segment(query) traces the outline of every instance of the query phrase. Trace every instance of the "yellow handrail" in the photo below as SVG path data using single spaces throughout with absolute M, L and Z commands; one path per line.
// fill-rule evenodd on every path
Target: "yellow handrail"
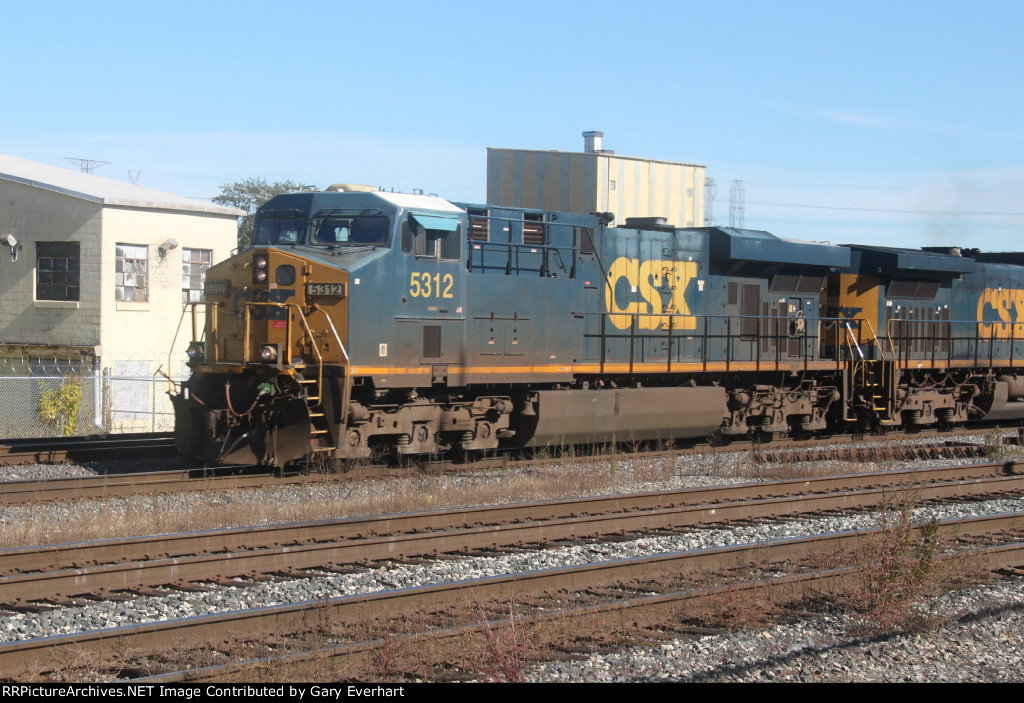
M 172 358 L 181 326 L 184 320 L 185 314 L 191 306 L 192 313 L 193 341 L 197 341 L 198 332 L 196 306 L 201 305 L 206 306 L 208 314 L 212 306 L 213 313 L 209 318 L 213 339 L 216 339 L 217 325 L 217 311 L 219 303 L 212 301 L 202 301 L 185 303 L 173 338 L 171 347 L 168 354 L 168 369 L 170 372 Z M 173 380 L 169 374 L 164 374 L 167 378 L 169 382 L 169 392 L 173 392 Z M 214 361 L 219 353 L 215 343 L 213 346 Z
M 248 363 L 248 358 L 250 345 L 249 310 L 251 306 L 275 307 L 285 309 L 293 309 L 300 319 L 302 328 L 310 340 L 312 349 L 316 357 L 318 370 L 317 381 L 317 401 L 322 403 L 323 384 L 323 356 L 320 349 L 313 331 L 300 305 L 296 303 L 286 303 L 247 301 L 243 303 L 244 308 L 243 335 L 243 363 Z M 323 312 L 342 353 L 345 366 L 345 384 L 342 409 L 344 418 L 347 419 L 348 405 L 351 390 L 351 376 L 349 372 L 349 356 L 329 314 L 321 308 L 314 306 L 312 310 Z M 290 353 L 292 341 L 292 317 L 288 315 L 286 325 L 284 350 L 286 354 Z M 290 357 L 285 360 L 285 365 L 290 365 Z
M 345 367 L 345 373 L 342 406 L 342 411 L 344 414 L 344 420 L 342 424 L 346 424 L 350 399 L 351 385 L 350 361 L 345 347 L 328 312 L 314 303 L 313 306 L 313 311 L 319 311 L 323 313 L 338 344 L 344 359 Z

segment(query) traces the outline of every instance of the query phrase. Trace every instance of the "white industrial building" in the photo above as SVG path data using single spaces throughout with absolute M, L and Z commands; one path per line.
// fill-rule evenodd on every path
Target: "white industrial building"
M 705 166 L 623 156 L 602 148 L 602 131 L 583 132 L 584 152 L 571 152 L 494 148 L 487 149 L 487 204 L 582 213 L 606 212 L 615 215 L 614 222 L 620 225 L 628 218 L 664 218 L 666 223 L 678 227 L 704 227 Z
M 71 370 L 86 378 L 103 374 L 116 378 L 153 378 L 161 368 L 175 376 L 181 372 L 184 343 L 168 358 L 185 301 L 201 301 L 205 270 L 213 263 L 226 258 L 236 246 L 237 220 L 242 211 L 0 153 L 0 377 L 61 375 Z M 123 426 L 131 417 L 124 407 L 143 405 L 121 393 L 111 400 Z M 18 436 L 10 430 L 5 432 L 4 401 L 0 400 L 0 436 Z M 92 400 L 99 407 L 99 395 Z

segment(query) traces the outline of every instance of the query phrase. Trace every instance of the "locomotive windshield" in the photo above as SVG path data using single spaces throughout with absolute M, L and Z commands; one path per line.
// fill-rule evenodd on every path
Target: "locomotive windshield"
M 335 246 L 355 246 L 382 245 L 387 243 L 390 228 L 388 218 L 384 216 L 332 216 L 315 219 L 311 243 Z
M 263 218 L 258 224 L 253 239 L 253 245 L 268 245 L 295 244 L 299 242 L 306 225 L 305 219 L 296 217 Z

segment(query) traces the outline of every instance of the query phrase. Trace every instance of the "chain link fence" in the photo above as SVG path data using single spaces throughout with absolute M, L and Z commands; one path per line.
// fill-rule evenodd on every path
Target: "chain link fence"
M 169 383 L 166 377 L 151 373 L 149 364 L 144 362 L 117 363 L 116 368 L 89 368 L 82 364 L 66 363 L 35 363 L 19 367 L 9 364 L 0 365 L 0 437 L 10 439 L 148 432 L 171 432 L 174 427 L 173 407 L 168 396 Z M 180 383 L 184 376 L 178 376 L 174 381 Z

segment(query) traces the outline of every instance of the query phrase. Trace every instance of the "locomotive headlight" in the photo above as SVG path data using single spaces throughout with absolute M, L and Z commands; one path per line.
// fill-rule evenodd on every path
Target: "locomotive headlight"
M 256 255 L 253 259 L 253 279 L 254 283 L 262 283 L 266 281 L 268 277 L 268 268 L 269 264 L 267 255 Z
M 277 361 L 279 354 L 277 344 L 265 344 L 261 346 L 259 354 L 262 360 L 267 363 L 273 363 Z
M 194 362 L 201 361 L 205 358 L 205 346 L 203 342 L 197 342 L 195 341 L 190 343 L 186 353 L 190 361 Z

